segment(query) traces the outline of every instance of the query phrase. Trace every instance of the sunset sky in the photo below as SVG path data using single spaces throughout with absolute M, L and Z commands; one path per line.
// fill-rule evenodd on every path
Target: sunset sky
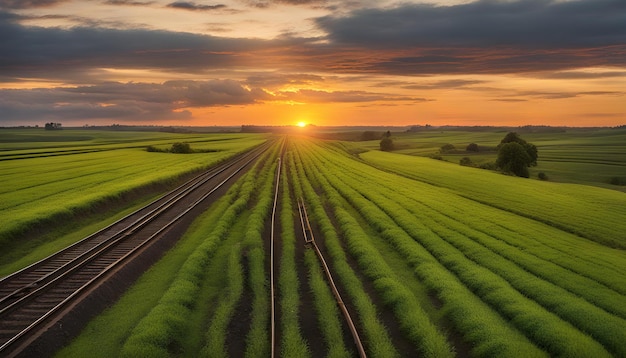
M 283 125 L 304 122 L 319 125 L 528 125 L 613 126 L 626 124 L 626 0 L 413 1 L 357 0 L 186 0 L 0 0 L 0 126 L 39 125 L 52 121 L 68 126 L 108 124 L 141 124 L 199 126 L 255 124 Z

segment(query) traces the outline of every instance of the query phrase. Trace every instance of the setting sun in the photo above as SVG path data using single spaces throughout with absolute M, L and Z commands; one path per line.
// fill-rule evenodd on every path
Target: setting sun
M 307 123 L 303 121 L 301 121 L 297 123 L 297 126 L 302 128 L 306 127 Z

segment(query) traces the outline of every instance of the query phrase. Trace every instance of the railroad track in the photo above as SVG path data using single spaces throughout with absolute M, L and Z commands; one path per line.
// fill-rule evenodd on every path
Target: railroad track
M 325 275 L 332 292 L 341 311 L 352 336 L 355 347 L 360 358 L 366 358 L 367 356 L 355 325 L 345 304 L 334 282 L 330 269 L 325 260 L 321 251 L 316 243 L 303 199 L 299 197 L 298 202 L 298 208 L 303 232 L 306 244 L 313 248 L 322 266 Z
M 123 267 L 143 250 L 152 245 L 172 227 L 213 193 L 227 183 L 263 153 L 272 144 L 268 142 L 256 148 L 194 178 L 145 207 L 125 217 L 75 244 L 0 280 L 0 356 L 10 356 L 19 354 L 50 325 L 50 321 L 58 320 L 62 311 L 67 311 L 68 307 L 75 306 L 78 299 L 84 299 L 86 292 L 103 282 L 102 278 Z

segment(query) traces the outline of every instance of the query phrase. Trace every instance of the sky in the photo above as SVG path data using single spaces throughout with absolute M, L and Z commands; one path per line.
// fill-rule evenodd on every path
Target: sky
M 616 126 L 626 124 L 626 0 L 436 0 L 424 1 L 351 0 L 0 0 L 0 126 L 39 125 L 55 121 L 67 126 L 126 124 L 193 126 L 284 125 L 307 123 L 320 126 L 381 125 L 389 126 L 422 125 L 518 126 L 527 125 L 576 126 Z

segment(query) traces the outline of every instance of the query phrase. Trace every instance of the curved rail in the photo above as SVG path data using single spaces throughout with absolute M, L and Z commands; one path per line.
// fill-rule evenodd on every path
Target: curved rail
M 11 292 L 1 297 L 0 304 L 0 354 L 5 351 L 74 299 L 96 283 L 105 275 L 123 265 L 131 256 L 152 243 L 173 225 L 262 154 L 272 144 L 268 142 L 218 167 L 194 178 L 152 203 L 60 252 L 0 280 L 0 292 Z
M 367 357 L 363 345 L 353 321 L 344 303 L 332 277 L 331 272 L 318 246 L 315 241 L 304 202 L 302 198 L 298 198 L 298 207 L 303 231 L 306 243 L 312 246 L 320 262 L 333 294 L 349 328 L 358 353 L 361 358 Z

